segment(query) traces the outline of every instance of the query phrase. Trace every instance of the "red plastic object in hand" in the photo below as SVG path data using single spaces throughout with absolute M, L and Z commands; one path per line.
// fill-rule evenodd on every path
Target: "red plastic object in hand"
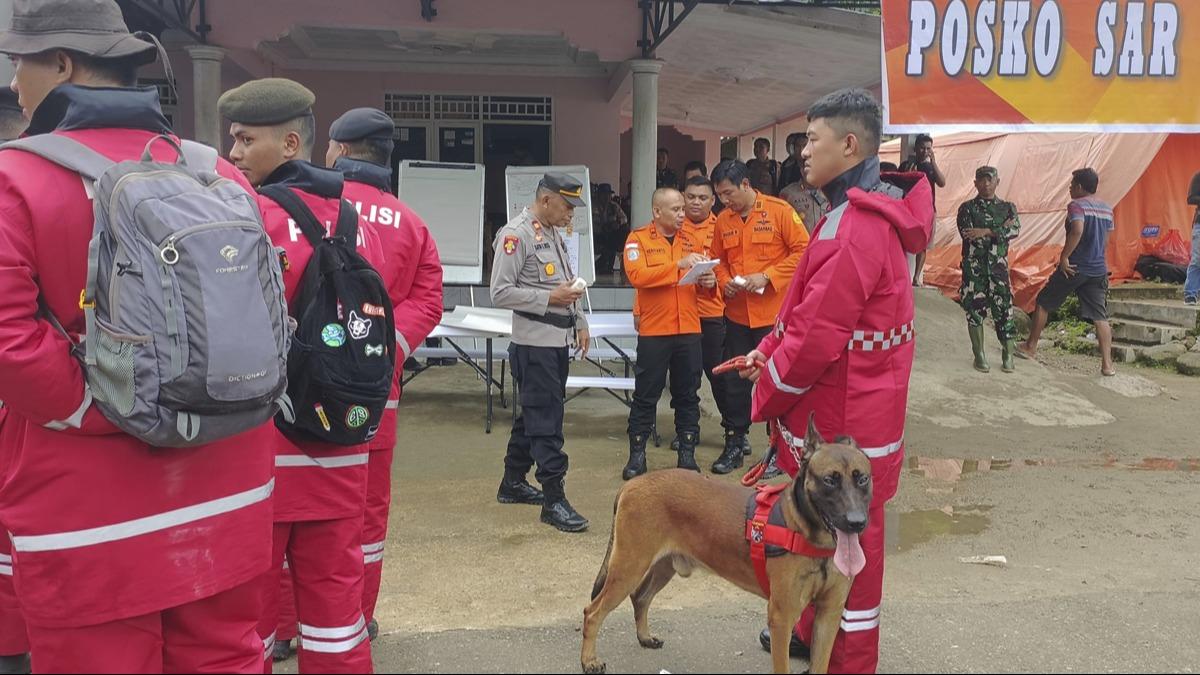
M 752 368 L 761 368 L 763 363 L 756 360 L 750 360 L 745 356 L 737 356 L 713 368 L 713 374 L 721 374 L 737 370 L 744 370 Z

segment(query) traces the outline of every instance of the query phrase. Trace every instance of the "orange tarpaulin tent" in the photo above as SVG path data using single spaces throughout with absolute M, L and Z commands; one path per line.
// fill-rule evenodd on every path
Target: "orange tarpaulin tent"
M 974 196 L 974 170 L 986 164 L 998 168 L 1001 178 L 999 195 L 1017 204 L 1022 230 L 1010 250 L 1011 275 L 1017 305 L 1031 312 L 1037 293 L 1056 267 L 1064 241 L 1068 189 L 1072 171 L 1089 165 L 1101 175 L 1098 197 L 1114 205 L 1116 229 L 1111 233 L 1107 255 L 1111 277 L 1116 282 L 1136 278 L 1135 261 L 1169 231 L 1177 229 L 1185 242 L 1190 242 L 1194 208 L 1187 205 L 1187 190 L 1192 176 L 1200 170 L 1200 134 L 1113 134 L 1067 133 L 1005 134 L 957 133 L 935 137 L 935 153 L 948 185 L 937 191 L 937 222 L 924 279 L 956 298 L 961 278 L 961 243 L 956 224 L 958 206 Z M 880 149 L 881 160 L 900 164 L 900 141 L 891 141 Z

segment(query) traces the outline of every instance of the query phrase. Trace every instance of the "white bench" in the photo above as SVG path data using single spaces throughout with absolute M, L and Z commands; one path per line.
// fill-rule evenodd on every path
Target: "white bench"
M 462 361 L 462 353 L 450 347 L 423 347 L 418 348 L 411 354 L 411 358 L 421 359 L 428 358 L 453 358 Z M 486 360 L 487 356 L 486 348 L 463 348 L 462 352 L 472 359 L 480 361 Z M 507 350 L 493 350 L 493 360 L 508 361 L 509 357 Z
M 594 347 L 589 349 L 588 354 L 588 359 L 607 360 L 628 360 L 631 364 L 637 361 L 637 352 L 635 348 L 623 349 L 619 351 L 617 349 L 605 347 Z
M 490 347 L 494 338 L 486 335 L 449 335 L 443 330 L 441 335 L 436 334 L 440 331 L 436 328 L 433 335 L 451 343 L 453 347 L 435 347 L 419 346 L 410 356 L 415 359 L 439 359 L 450 358 L 469 365 L 485 383 L 486 405 L 485 432 L 490 433 L 493 421 L 492 393 L 493 387 L 499 391 L 501 407 L 508 407 L 508 402 L 505 385 L 508 357 L 508 352 L 504 349 L 493 349 L 489 356 L 487 348 L 472 347 L 468 348 L 457 344 L 453 339 L 484 339 Z M 420 364 L 416 369 L 406 372 L 402 379 L 402 384 L 406 386 L 419 375 L 430 368 L 430 365 Z M 498 360 L 501 364 L 501 372 L 498 380 L 492 376 L 493 363 Z
M 629 377 L 595 376 L 568 376 L 566 384 L 567 390 L 577 390 L 566 398 L 567 402 L 591 389 L 602 389 L 627 406 L 632 405 L 627 393 L 623 396 L 616 392 L 632 392 L 635 388 L 635 378 Z M 661 439 L 655 425 L 652 429 L 652 440 L 656 448 L 661 446 Z
M 566 388 L 583 390 L 592 389 L 602 389 L 610 391 L 633 391 L 635 387 L 635 379 L 630 377 L 588 376 L 568 376 L 566 383 Z

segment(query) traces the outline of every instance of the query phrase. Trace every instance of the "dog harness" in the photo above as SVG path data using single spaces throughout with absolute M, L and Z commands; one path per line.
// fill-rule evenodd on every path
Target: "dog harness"
M 770 584 L 766 567 L 766 558 L 789 554 L 801 555 L 815 558 L 832 558 L 836 550 L 817 547 L 812 544 L 800 533 L 786 527 L 779 499 L 789 484 L 759 485 L 756 492 L 747 503 L 746 538 L 750 545 L 750 555 L 758 582 L 766 595 L 770 597 Z

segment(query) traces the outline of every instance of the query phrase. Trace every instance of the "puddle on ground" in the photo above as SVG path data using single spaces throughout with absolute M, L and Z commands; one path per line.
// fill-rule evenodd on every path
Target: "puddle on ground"
M 500 545 L 505 548 L 513 548 L 523 546 L 531 542 L 539 541 L 545 538 L 534 534 L 513 534 L 502 537 L 499 541 Z
M 974 535 L 982 533 L 990 524 L 988 513 L 993 507 L 989 505 L 968 505 L 966 506 L 946 506 L 939 509 L 913 511 L 895 514 L 889 513 L 886 529 L 887 548 L 891 552 L 904 552 L 944 535 Z
M 1074 460 L 1028 459 L 1023 461 L 1024 466 L 1083 468 L 1111 468 L 1138 471 L 1169 471 L 1192 472 L 1200 471 L 1200 458 L 1175 458 L 1147 457 L 1138 462 L 1123 462 L 1111 456 L 1100 460 Z
M 966 475 L 975 473 L 1006 470 L 1012 467 L 1012 459 L 970 459 L 936 458 L 915 456 L 908 458 L 906 462 L 908 469 L 913 473 L 921 475 L 927 478 L 948 482 L 956 482 Z
M 933 458 L 916 456 L 907 459 L 906 463 L 909 473 L 944 482 L 956 482 L 971 474 L 1030 467 L 1046 467 L 1092 469 L 1119 469 L 1135 471 L 1169 471 L 1192 472 L 1200 471 L 1200 458 L 1173 458 L 1147 457 L 1137 462 L 1121 461 L 1114 457 L 1104 457 L 1096 459 L 1076 459 L 1068 460 L 1046 459 L 1031 459 L 1017 460 L 1001 458 L 980 459 Z
M 1200 472 L 1200 458 L 1175 458 L 1147 457 L 1137 461 L 1122 461 L 1110 456 L 1093 459 L 1027 459 L 1017 460 L 1004 458 L 974 459 L 939 458 L 915 456 L 906 459 L 906 468 L 909 473 L 940 482 L 956 483 L 971 475 L 996 471 L 1019 470 L 1036 467 L 1079 469 L 1112 469 L 1138 471 Z M 985 531 L 990 524 L 989 512 L 993 507 L 986 505 L 947 506 L 937 509 L 887 514 L 886 535 L 888 551 L 903 552 L 942 536 L 976 535 Z M 954 492 L 955 488 L 941 489 L 930 488 L 929 492 Z

